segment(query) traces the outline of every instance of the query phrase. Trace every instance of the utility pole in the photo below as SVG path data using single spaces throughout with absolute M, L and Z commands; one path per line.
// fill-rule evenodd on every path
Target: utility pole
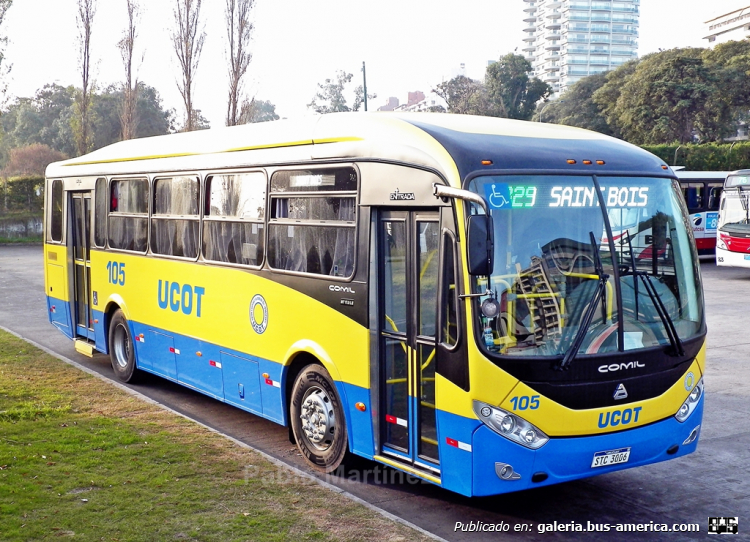
M 367 112 L 367 96 L 366 75 L 366 71 L 365 62 L 364 60 L 362 64 L 363 82 L 364 106 L 364 111 Z

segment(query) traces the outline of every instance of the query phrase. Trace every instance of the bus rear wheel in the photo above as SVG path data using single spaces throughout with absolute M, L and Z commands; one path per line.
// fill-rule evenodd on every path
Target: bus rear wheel
M 348 450 L 346 424 L 342 405 L 330 376 L 323 366 L 316 364 L 312 364 L 305 367 L 296 378 L 292 391 L 290 411 L 290 422 L 297 445 L 306 461 L 316 469 L 329 473 L 334 471 L 340 466 Z
M 136 366 L 134 347 L 128 322 L 122 311 L 119 308 L 113 315 L 109 329 L 108 343 L 112 367 L 118 379 L 127 383 L 133 383 L 139 378 L 140 374 Z

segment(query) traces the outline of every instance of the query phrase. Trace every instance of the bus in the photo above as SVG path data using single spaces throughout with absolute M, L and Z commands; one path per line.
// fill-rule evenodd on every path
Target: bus
M 724 171 L 687 171 L 680 169 L 675 171 L 681 186 L 688 210 L 699 255 L 714 255 L 716 246 L 718 214 L 720 201 L 725 179 L 730 172 Z
M 720 204 L 718 223 L 716 257 L 717 266 L 740 267 L 750 267 L 750 212 L 748 208 L 748 197 L 750 193 L 750 170 L 739 170 L 728 175 L 725 182 Z
M 149 372 L 290 428 L 290 437 L 311 467 L 335 473 L 349 454 L 362 456 L 465 496 L 493 495 L 563 482 L 680 457 L 696 450 L 702 419 L 706 324 L 697 256 L 678 180 L 663 160 L 619 140 L 576 128 L 485 117 L 439 114 L 337 114 L 125 141 L 49 166 L 46 172 L 45 283 L 50 321 L 86 355 L 108 354 L 116 377 L 128 383 Z

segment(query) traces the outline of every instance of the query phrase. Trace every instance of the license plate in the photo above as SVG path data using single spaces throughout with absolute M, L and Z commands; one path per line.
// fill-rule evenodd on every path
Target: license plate
M 628 463 L 631 448 L 621 448 L 621 449 L 598 452 L 594 454 L 591 466 L 591 468 L 602 467 L 625 463 Z
M 744 260 L 750 260 L 750 255 L 746 255 L 748 254 L 744 255 Z

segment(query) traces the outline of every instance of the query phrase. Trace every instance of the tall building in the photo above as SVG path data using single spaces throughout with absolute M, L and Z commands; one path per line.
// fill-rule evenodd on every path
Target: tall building
M 524 0 L 525 23 L 524 54 L 533 66 L 533 75 L 552 86 L 556 95 L 561 93 L 583 77 L 611 70 L 637 57 L 637 45 L 640 0 Z

